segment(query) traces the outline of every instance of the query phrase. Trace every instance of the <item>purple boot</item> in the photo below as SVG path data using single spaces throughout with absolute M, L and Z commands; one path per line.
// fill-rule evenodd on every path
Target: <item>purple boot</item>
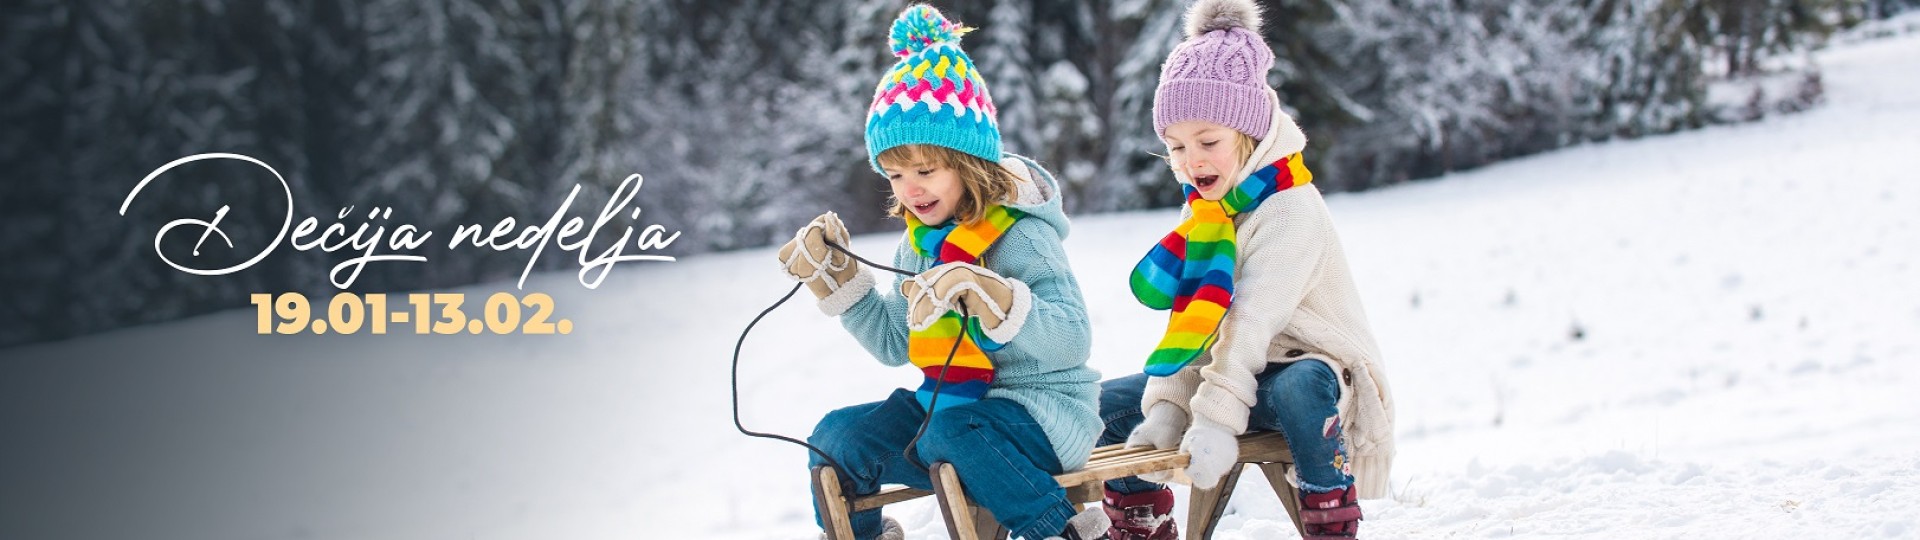
M 1362 519 L 1362 512 L 1351 486 L 1322 493 L 1301 492 L 1302 508 L 1300 514 L 1305 531 L 1305 540 L 1322 540 L 1351 539 L 1357 536 L 1358 521 Z
M 1110 489 L 1105 490 L 1104 504 L 1105 512 L 1112 522 L 1108 535 L 1114 540 L 1178 540 L 1179 536 L 1175 522 L 1172 517 L 1174 498 L 1172 490 L 1164 488 L 1132 494 L 1123 494 Z

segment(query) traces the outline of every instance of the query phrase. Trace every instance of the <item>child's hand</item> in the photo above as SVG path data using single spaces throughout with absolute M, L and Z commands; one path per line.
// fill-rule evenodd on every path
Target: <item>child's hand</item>
M 793 238 L 780 249 L 778 256 L 783 270 L 789 277 L 806 283 L 817 298 L 823 299 L 852 280 L 860 269 L 858 263 L 845 254 L 828 248 L 826 242 L 831 241 L 843 247 L 848 246 L 849 234 L 835 213 L 826 212 L 798 230 Z
M 1142 423 L 1136 426 L 1126 441 L 1126 447 L 1138 447 L 1149 446 L 1161 450 L 1175 448 L 1179 443 L 1181 434 L 1186 428 L 1189 421 L 1187 413 L 1174 403 L 1159 401 L 1148 411 Z
M 1204 418 L 1196 418 L 1186 432 L 1180 446 L 1182 452 L 1190 455 L 1190 462 L 1185 470 L 1194 487 L 1201 489 L 1209 489 L 1217 485 L 1228 471 L 1237 464 L 1238 442 L 1236 436 L 1224 426 Z
M 931 289 L 926 286 L 922 279 L 922 275 L 902 280 L 900 293 L 908 304 L 908 325 L 911 331 L 924 331 L 942 316 L 950 310 L 949 306 L 931 293 Z
M 967 315 L 978 319 L 984 330 L 995 330 L 1010 317 L 1016 295 L 1016 282 L 977 265 L 962 263 L 950 263 L 928 270 L 916 278 L 928 289 L 926 293 L 947 309 L 959 311 L 963 306 Z
M 1177 448 L 1180 438 L 1189 421 L 1188 414 L 1176 404 L 1162 401 L 1156 403 L 1146 411 L 1145 418 L 1130 434 L 1125 444 L 1126 447 L 1151 447 L 1162 450 Z M 1183 474 L 1177 474 L 1173 471 L 1156 472 L 1139 474 L 1139 478 L 1152 482 L 1163 483 L 1191 483 Z

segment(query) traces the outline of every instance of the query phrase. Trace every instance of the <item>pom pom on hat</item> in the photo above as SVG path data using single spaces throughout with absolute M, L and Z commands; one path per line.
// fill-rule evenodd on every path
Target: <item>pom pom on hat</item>
M 1189 8 L 1184 20 L 1185 37 L 1189 39 L 1212 31 L 1242 28 L 1259 35 L 1261 26 L 1261 10 L 1252 0 L 1199 0 Z
M 895 56 L 904 57 L 920 52 L 935 44 L 944 43 L 958 43 L 960 37 L 972 29 L 949 21 L 937 10 L 928 5 L 914 5 L 902 12 L 892 24 L 889 37 L 889 45 Z

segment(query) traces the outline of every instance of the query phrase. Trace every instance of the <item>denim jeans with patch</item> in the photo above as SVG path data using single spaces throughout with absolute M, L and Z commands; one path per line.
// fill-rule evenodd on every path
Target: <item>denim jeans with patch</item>
M 1353 481 L 1347 465 L 1337 408 L 1341 380 L 1327 364 L 1318 360 L 1306 359 L 1286 364 L 1271 364 L 1257 376 L 1257 403 L 1249 412 L 1248 427 L 1249 431 L 1278 431 L 1283 434 L 1295 459 L 1296 474 L 1307 491 L 1321 493 L 1351 485 Z M 1143 373 L 1102 382 L 1100 406 L 1104 430 L 1098 443 L 1102 446 L 1125 442 L 1132 430 L 1144 420 L 1141 399 L 1148 377 Z M 1163 485 L 1131 477 L 1107 481 L 1107 488 L 1126 494 L 1161 489 Z
M 1076 511 L 1051 475 L 1063 472 L 1047 435 L 1023 407 L 1007 399 L 991 398 L 943 409 L 935 414 L 915 448 L 921 463 L 950 462 L 971 498 L 994 515 L 1015 537 L 1044 538 L 1060 533 Z M 927 416 L 911 390 L 897 389 L 887 400 L 834 410 L 818 423 L 808 441 L 838 460 L 855 496 L 876 493 L 883 484 L 901 484 L 921 489 L 931 489 L 930 471 L 905 458 L 904 449 Z M 855 538 L 870 540 L 882 532 L 880 509 L 853 513 L 850 518 Z M 810 466 L 823 466 L 826 462 L 810 452 Z

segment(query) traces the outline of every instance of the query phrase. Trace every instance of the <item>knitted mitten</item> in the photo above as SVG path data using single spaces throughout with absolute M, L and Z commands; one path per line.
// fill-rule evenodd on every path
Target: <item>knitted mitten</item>
M 1146 413 L 1144 420 L 1133 429 L 1126 442 L 1127 447 L 1151 446 L 1157 449 L 1167 449 L 1176 448 L 1181 434 L 1186 428 L 1189 421 L 1187 413 L 1175 404 L 1167 402 L 1157 402 Z
M 1181 435 L 1188 427 L 1189 419 L 1187 412 L 1174 403 L 1166 402 L 1157 402 L 1146 411 L 1146 416 L 1141 423 L 1136 426 L 1125 443 L 1127 447 L 1150 446 L 1157 449 L 1174 449 L 1179 447 Z M 1174 471 L 1157 471 L 1137 475 L 1140 479 L 1160 483 L 1178 482 L 1183 483 L 1191 482 L 1182 474 L 1178 474 Z
M 1237 464 L 1238 452 L 1238 442 L 1234 433 L 1224 426 L 1203 417 L 1194 419 L 1182 440 L 1181 451 L 1190 456 L 1190 462 L 1185 470 L 1195 488 L 1209 489 L 1217 485 L 1231 468 Z

